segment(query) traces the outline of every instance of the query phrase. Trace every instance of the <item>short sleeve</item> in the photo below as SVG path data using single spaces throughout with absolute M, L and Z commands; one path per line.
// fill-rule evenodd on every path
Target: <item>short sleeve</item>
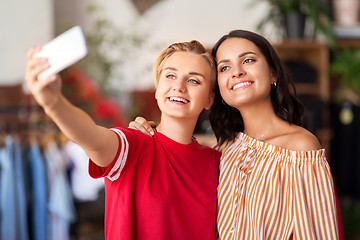
M 119 146 L 115 157 L 111 164 L 107 167 L 101 167 L 97 165 L 90 159 L 89 160 L 89 172 L 90 176 L 94 178 L 107 177 L 109 180 L 114 181 L 118 179 L 122 170 L 124 167 L 127 160 L 128 155 L 129 151 L 129 143 L 127 138 L 124 132 L 119 128 L 113 128 L 109 130 L 111 130 L 117 135 L 119 142 Z

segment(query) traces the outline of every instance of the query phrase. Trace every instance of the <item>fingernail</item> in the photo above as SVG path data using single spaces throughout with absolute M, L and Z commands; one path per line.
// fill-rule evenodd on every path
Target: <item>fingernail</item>
M 150 131 L 150 135 L 153 136 L 154 136 L 154 132 L 152 131 Z

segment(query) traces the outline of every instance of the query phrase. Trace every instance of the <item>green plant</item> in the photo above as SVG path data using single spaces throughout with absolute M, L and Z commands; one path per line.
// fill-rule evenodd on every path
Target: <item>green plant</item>
M 348 49 L 338 49 L 334 51 L 334 57 L 330 65 L 330 74 L 335 77 L 339 78 L 340 88 L 351 88 L 356 91 L 360 93 L 360 50 Z
M 339 103 L 346 101 L 358 106 L 360 105 L 360 68 L 359 70 L 360 62 L 360 50 L 340 49 L 336 49 L 334 52 L 334 56 L 330 64 L 330 76 L 334 79 L 334 83 L 338 85 L 335 88 L 334 96 L 334 100 Z
M 334 22 L 329 10 L 324 4 L 324 1 L 320 0 L 306 0 L 307 12 L 307 14 L 309 18 L 313 22 L 314 26 L 315 29 L 321 32 L 325 36 L 328 41 L 329 44 L 333 47 L 335 46 L 336 38 L 334 28 Z
M 340 204 L 342 216 L 342 224 L 344 228 L 344 231 L 345 239 L 359 239 L 360 232 L 359 228 L 360 224 L 360 202 L 358 199 L 348 198 L 341 198 L 340 200 Z
M 124 63 L 124 60 L 128 60 L 131 56 L 133 50 L 138 48 L 145 42 L 146 36 L 145 32 L 137 33 L 134 31 L 137 27 L 132 28 L 132 31 L 126 30 L 114 25 L 112 22 L 105 17 L 101 15 L 102 9 L 96 5 L 89 5 L 88 10 L 89 14 L 95 19 L 90 30 L 85 33 L 88 50 L 87 56 L 80 62 L 79 66 L 92 78 L 97 82 L 101 91 L 106 95 L 112 95 L 113 90 L 110 83 L 111 79 L 115 77 L 114 74 L 115 70 Z M 115 79 L 120 80 L 123 78 L 118 71 Z
M 331 46 L 335 46 L 335 37 L 333 20 L 330 13 L 329 9 L 324 4 L 322 0 L 264 0 L 269 3 L 270 9 L 267 14 L 259 23 L 257 27 L 259 31 L 263 31 L 266 25 L 271 22 L 279 29 L 284 29 L 286 15 L 291 12 L 297 12 L 303 15 L 307 19 L 311 21 L 314 27 L 314 30 L 322 33 L 326 38 L 328 42 Z

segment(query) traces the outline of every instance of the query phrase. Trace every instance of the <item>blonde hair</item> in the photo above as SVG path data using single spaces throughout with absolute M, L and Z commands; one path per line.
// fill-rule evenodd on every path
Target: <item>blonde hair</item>
M 165 60 L 170 57 L 173 53 L 178 52 L 184 52 L 196 54 L 201 56 L 208 62 L 211 72 L 211 86 L 210 88 L 211 92 L 214 92 L 215 88 L 217 73 L 216 63 L 214 58 L 213 57 L 210 53 L 206 51 L 205 47 L 199 42 L 195 40 L 191 40 L 193 41 L 176 43 L 172 44 L 162 52 L 156 60 L 154 66 L 153 70 L 153 74 L 156 85 L 157 86 L 160 76 L 162 70 L 162 66 Z

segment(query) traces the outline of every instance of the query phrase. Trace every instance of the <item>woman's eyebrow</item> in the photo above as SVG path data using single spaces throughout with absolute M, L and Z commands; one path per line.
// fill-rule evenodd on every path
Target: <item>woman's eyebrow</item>
M 238 55 L 238 58 L 240 58 L 244 56 L 249 54 L 253 54 L 256 55 L 256 53 L 255 52 L 247 51 L 249 52 L 244 52 Z M 224 59 L 220 61 L 217 63 L 217 65 L 221 63 L 227 62 L 231 61 L 228 59 Z
M 200 76 L 204 78 L 206 77 L 202 74 L 197 72 L 189 72 L 189 75 L 193 75 Z
M 202 74 L 198 72 L 192 71 L 187 74 L 191 75 L 200 76 L 204 78 L 206 77 Z M 178 69 L 174 67 L 167 67 L 162 70 L 165 70 L 178 71 Z
M 250 52 L 246 52 L 239 54 L 238 58 L 240 58 L 246 55 L 251 54 L 257 55 L 256 54 L 256 53 L 249 51 Z
M 169 70 L 176 71 L 178 70 L 174 67 L 167 67 L 162 70 Z

